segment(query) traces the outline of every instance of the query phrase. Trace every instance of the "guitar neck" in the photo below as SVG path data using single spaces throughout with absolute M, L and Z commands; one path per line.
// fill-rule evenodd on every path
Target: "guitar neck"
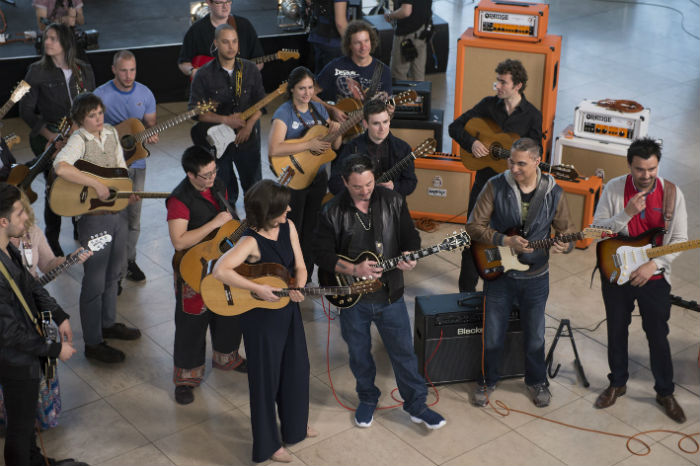
M 549 248 L 554 245 L 555 241 L 559 241 L 565 243 L 567 243 L 584 239 L 584 232 L 576 232 L 578 233 L 567 234 L 559 236 L 552 238 L 548 238 L 529 242 L 527 247 L 535 249 L 545 249 Z
M 34 179 L 41 173 L 47 169 L 53 160 L 53 156 L 56 151 L 55 144 L 58 140 L 63 139 L 63 136 L 58 136 L 46 150 L 41 155 L 35 163 L 31 166 L 27 175 L 24 180 L 20 184 L 19 188 L 25 189 L 29 187 Z
M 348 115 L 348 119 L 339 126 L 338 130 L 329 133 L 320 140 L 327 142 L 331 142 L 335 140 L 338 136 L 342 136 L 344 134 L 358 123 L 363 118 L 362 110 L 355 110 Z
M 249 226 L 247 219 L 244 219 L 239 226 L 231 235 L 227 237 L 228 240 L 223 248 L 222 252 L 225 252 L 232 248 L 234 244 L 235 244 L 239 241 L 243 234 Z
M 404 169 L 407 164 L 412 160 L 418 158 L 412 151 L 411 153 L 399 161 L 395 165 L 385 172 L 377 179 L 376 183 L 381 184 L 389 181 L 393 179 L 397 176 L 400 171 Z
M 273 100 L 280 94 L 278 91 L 274 91 L 267 95 L 262 99 L 258 102 L 243 112 L 242 111 L 241 117 L 243 120 L 247 120 Z
M 4 118 L 4 117 L 14 105 L 15 103 L 10 99 L 1 107 L 0 108 L 0 119 Z
M 352 286 L 330 286 L 326 287 L 295 287 L 287 288 L 272 293 L 280 297 L 284 297 L 289 296 L 289 291 L 298 291 L 306 296 L 333 295 L 344 295 L 353 294 Z
M 646 253 L 648 258 L 650 259 L 669 254 L 693 249 L 700 248 L 700 240 L 691 240 L 686 242 L 670 244 L 668 245 L 655 247 L 647 250 Z
M 198 109 L 195 108 L 191 110 L 156 125 L 138 133 L 134 137 L 139 142 L 143 142 L 152 136 L 172 127 L 176 126 L 200 113 Z
M 42 286 L 43 286 L 55 279 L 59 275 L 65 271 L 72 266 L 80 261 L 79 254 L 75 254 L 66 258 L 65 262 L 51 270 L 42 276 L 38 281 Z
M 276 60 L 278 57 L 277 58 L 278 53 L 272 53 L 274 54 L 270 54 L 259 57 L 254 58 L 249 61 L 251 61 L 256 64 L 261 64 Z
M 127 191 L 119 191 L 116 195 L 117 198 L 127 198 L 133 195 L 139 196 L 141 198 L 167 198 L 172 194 L 169 192 L 149 192 Z
M 389 259 L 379 261 L 379 266 L 385 271 L 389 271 L 395 269 L 401 261 L 412 261 L 420 259 L 440 252 L 441 250 L 440 245 L 435 245 L 423 249 Z

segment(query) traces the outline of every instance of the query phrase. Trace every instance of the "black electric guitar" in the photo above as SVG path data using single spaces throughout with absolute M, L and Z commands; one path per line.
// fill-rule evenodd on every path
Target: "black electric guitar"
M 353 259 L 340 255 L 337 256 L 353 264 L 359 264 L 366 260 L 376 261 L 379 267 L 385 272 L 395 269 L 401 261 L 411 261 L 419 259 L 444 251 L 449 251 L 464 247 L 469 247 L 471 242 L 469 235 L 463 231 L 459 233 L 455 233 L 436 245 L 389 259 L 380 259 L 377 255 L 372 252 L 368 251 L 363 252 Z M 322 286 L 347 286 L 364 279 L 362 278 L 336 272 L 329 272 L 319 268 L 318 275 L 319 281 Z M 326 298 L 335 306 L 341 308 L 347 308 L 353 306 L 362 296 L 362 294 L 351 294 L 349 295 L 327 295 Z
M 37 280 L 42 286 L 43 286 L 55 279 L 58 276 L 80 261 L 80 256 L 85 250 L 85 248 L 81 248 L 73 254 L 67 257 L 65 261 L 60 265 L 49 271 Z M 92 236 L 88 242 L 87 247 L 90 251 L 96 252 L 103 249 L 107 243 L 112 242 L 112 236 L 104 231 L 104 232 Z

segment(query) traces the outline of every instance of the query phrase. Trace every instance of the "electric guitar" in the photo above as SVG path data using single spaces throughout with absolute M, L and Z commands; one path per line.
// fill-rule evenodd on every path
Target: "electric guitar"
M 255 64 L 261 64 L 276 60 L 286 61 L 290 59 L 300 59 L 300 54 L 298 50 L 288 49 L 283 49 L 275 53 L 249 59 L 249 60 Z M 206 55 L 196 55 L 191 62 L 194 68 L 198 69 L 214 59 L 214 57 Z
M 693 240 L 654 247 L 653 244 L 658 236 L 664 233 L 664 228 L 655 228 L 635 237 L 628 237 L 620 236 L 616 238 L 598 243 L 596 249 L 597 262 L 605 278 L 611 283 L 622 285 L 629 281 L 631 273 L 651 259 L 665 255 L 692 249 L 700 248 L 700 240 Z
M 330 294 L 339 296 L 357 294 L 371 293 L 379 290 L 383 284 L 378 280 L 361 281 L 345 286 L 311 287 L 289 287 L 292 280 L 287 269 L 279 263 L 264 263 L 251 265 L 243 263 L 234 270 L 255 283 L 268 285 L 283 289 L 273 293 L 280 297 L 279 301 L 273 302 L 263 300 L 250 290 L 232 287 L 223 283 L 209 273 L 201 282 L 201 292 L 204 303 L 211 311 L 219 315 L 228 316 L 240 315 L 254 308 L 275 309 L 280 309 L 286 306 L 290 301 L 289 292 L 295 290 L 306 296 L 320 296 Z M 214 269 L 212 264 L 209 269 Z
M 38 279 L 37 281 L 43 286 L 55 279 L 58 276 L 80 261 L 80 256 L 85 250 L 85 248 L 81 248 L 77 251 L 66 258 L 65 262 L 51 270 Z M 107 243 L 112 242 L 112 236 L 104 232 L 92 236 L 88 242 L 87 247 L 91 251 L 96 252 L 103 249 Z
M 474 240 L 470 250 L 479 275 L 486 281 L 493 281 L 510 270 L 527 271 L 531 265 L 520 262 L 519 255 L 512 248 L 505 246 L 496 246 Z M 616 236 L 611 230 L 597 227 L 589 227 L 580 232 L 528 242 L 527 248 L 537 249 L 547 249 L 554 245 L 555 241 L 566 243 L 572 242 L 587 238 L 601 239 Z M 517 229 L 513 228 L 504 233 L 510 237 L 522 233 Z
M 330 148 L 325 151 L 317 154 L 307 150 L 287 156 L 269 157 L 272 171 L 277 175 L 286 167 L 291 165 L 295 170 L 295 174 L 288 187 L 296 190 L 302 190 L 311 185 L 320 167 L 336 158 L 336 153 Z M 346 132 L 363 118 L 362 110 L 356 110 L 350 114 L 348 119 L 342 123 L 336 131 L 331 131 L 325 125 L 316 125 L 309 128 L 302 138 L 286 140 L 287 142 L 294 143 L 306 142 L 318 138 L 322 141 L 330 143 Z M 410 90 L 401 93 L 393 97 L 395 105 L 415 100 L 417 96 L 416 91 Z
M 219 124 L 213 123 L 199 122 L 193 127 L 193 131 L 200 133 L 216 150 L 216 157 L 220 158 L 231 143 L 235 142 L 236 136 L 235 130 L 226 124 L 221 123 Z M 241 113 L 239 115 L 242 120 L 246 121 L 252 117 L 256 112 L 260 110 L 280 95 L 284 94 L 287 89 L 287 84 L 285 81 L 275 90 Z
M 0 119 L 4 118 L 4 117 L 14 105 L 22 99 L 29 91 L 31 87 L 25 80 L 21 80 L 12 92 L 8 100 L 0 109 Z
M 175 270 L 179 270 L 181 278 L 196 292 L 200 292 L 202 279 L 206 276 L 207 270 L 207 264 L 212 260 L 217 259 L 234 246 L 249 226 L 247 220 L 240 221 L 232 219 L 219 228 L 213 238 L 203 241 L 187 250 L 181 258 L 178 266 L 174 266 Z M 287 185 L 293 176 L 294 170 L 288 166 L 282 173 L 277 182 L 282 185 Z
M 110 191 L 110 197 L 104 201 L 99 198 L 94 188 L 68 181 L 58 176 L 50 187 L 49 198 L 50 208 L 58 215 L 71 217 L 101 211 L 108 211 L 115 212 L 123 210 L 128 206 L 129 198 L 132 194 L 144 198 L 167 198 L 172 193 L 166 192 L 132 192 L 133 182 L 128 176 L 128 171 L 123 168 L 104 168 L 83 160 L 79 160 L 73 165 L 84 174 L 106 185 Z
M 124 152 L 124 157 L 128 167 L 137 160 L 150 156 L 150 151 L 145 147 L 144 142 L 152 136 L 201 114 L 214 111 L 218 104 L 212 100 L 208 101 L 199 103 L 195 108 L 174 117 L 147 129 L 144 126 L 142 120 L 135 118 L 131 118 L 124 121 L 115 126 Z
M 478 140 L 488 148 L 489 155 L 483 157 L 477 158 L 469 151 L 462 148 L 460 152 L 463 163 L 467 169 L 475 171 L 489 167 L 499 173 L 505 171 L 508 167 L 507 160 L 510 155 L 510 149 L 512 145 L 520 136 L 515 133 L 505 133 L 496 122 L 488 118 L 481 118 L 477 117 L 469 120 L 464 127 L 467 133 Z
M 450 251 L 464 247 L 469 247 L 471 242 L 469 235 L 463 231 L 446 238 L 441 243 L 399 256 L 389 259 L 381 259 L 374 253 L 370 251 L 363 252 L 353 259 L 340 255 L 337 256 L 353 264 L 359 264 L 368 259 L 372 261 L 376 261 L 378 266 L 385 272 L 395 269 L 401 261 L 411 261 L 419 259 L 444 251 Z M 346 286 L 350 285 L 362 279 L 351 275 L 336 272 L 329 272 L 319 268 L 318 273 L 319 282 L 323 286 Z M 351 307 L 357 303 L 364 293 L 351 293 L 353 294 L 333 295 L 327 295 L 326 298 L 335 306 L 341 308 L 346 308 Z
M 12 167 L 7 179 L 7 183 L 16 186 L 23 191 L 32 204 L 37 200 L 38 196 L 31 188 L 31 184 L 36 177 L 50 167 L 56 152 L 56 144 L 60 141 L 66 140 L 71 131 L 72 122 L 69 119 L 64 117 L 59 124 L 58 129 L 58 133 L 49 146 L 36 160 L 34 164 L 30 166 L 23 164 L 17 164 Z
M 377 184 L 385 183 L 394 179 L 406 166 L 409 162 L 418 158 L 434 152 L 437 146 L 437 141 L 431 137 L 422 142 L 410 153 L 399 161 L 393 166 L 382 174 L 376 181 Z

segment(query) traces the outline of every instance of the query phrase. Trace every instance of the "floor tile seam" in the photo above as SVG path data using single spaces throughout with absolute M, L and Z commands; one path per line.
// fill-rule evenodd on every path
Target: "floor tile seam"
M 560 458 L 555 454 L 552 452 L 548 451 L 539 445 L 533 442 L 528 438 L 523 435 L 519 432 L 518 432 L 517 428 L 513 428 L 515 429 L 512 429 L 514 433 L 535 447 L 539 450 L 551 456 L 562 463 L 564 465 L 568 465 L 564 459 Z
M 395 432 L 382 422 L 383 418 L 384 417 L 380 417 L 374 420 L 383 426 L 383 428 L 402 443 L 412 450 L 418 453 L 419 455 L 427 460 L 430 465 L 438 466 L 439 463 L 437 463 L 427 456 L 421 451 L 410 443 L 405 440 L 402 436 Z M 409 422 L 413 424 L 410 418 L 408 413 L 404 412 L 403 419 L 404 417 L 405 422 Z M 430 434 L 439 435 L 439 431 L 430 431 Z M 421 425 L 415 424 L 417 426 L 424 428 L 422 424 Z

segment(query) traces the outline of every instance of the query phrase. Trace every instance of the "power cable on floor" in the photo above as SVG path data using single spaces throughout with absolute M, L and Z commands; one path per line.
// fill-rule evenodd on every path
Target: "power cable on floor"
M 700 40 L 700 36 L 698 36 L 690 32 L 685 26 L 685 17 L 682 11 L 679 10 L 670 6 L 661 4 L 644 2 L 621 0 L 594 0 L 594 1 L 610 3 L 618 3 L 622 4 L 641 5 L 654 6 L 671 10 L 677 13 L 681 16 L 681 27 L 684 32 L 688 35 L 697 40 Z M 693 0 L 689 0 L 698 7 L 700 4 L 695 3 Z

